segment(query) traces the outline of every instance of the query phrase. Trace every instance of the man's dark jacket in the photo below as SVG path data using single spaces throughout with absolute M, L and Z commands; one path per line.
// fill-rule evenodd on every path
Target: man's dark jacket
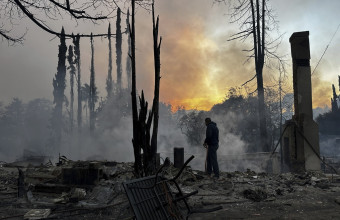
M 215 122 L 210 122 L 207 126 L 206 132 L 206 136 L 205 143 L 209 146 L 217 146 L 219 142 L 219 131 Z

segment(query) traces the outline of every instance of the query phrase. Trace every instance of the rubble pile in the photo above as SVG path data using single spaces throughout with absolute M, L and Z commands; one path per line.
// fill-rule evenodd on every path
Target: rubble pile
M 126 213 L 131 215 L 128 209 L 128 203 L 122 185 L 124 181 L 134 178 L 133 173 L 133 163 L 121 163 L 102 161 L 78 161 L 64 160 L 59 162 L 56 166 L 52 166 L 51 161 L 47 164 L 38 166 L 34 166 L 30 164 L 3 164 L 0 168 L 0 219 L 23 219 L 25 216 L 28 219 L 52 219 L 56 218 L 63 219 L 92 219 L 99 214 L 105 217 L 116 216 L 120 211 L 124 215 L 122 209 L 127 210 Z M 35 214 L 42 212 L 43 209 L 44 216 L 32 217 Z M 23 188 L 24 192 L 21 196 L 19 192 L 19 188 Z M 20 187 L 19 179 L 22 179 L 24 186 Z M 24 175 L 19 175 L 20 171 Z
M 92 219 L 96 218 L 105 219 L 133 219 L 133 213 L 125 193 L 122 183 L 135 178 L 133 172 L 133 163 L 122 163 L 103 161 L 80 161 L 62 160 L 55 166 L 51 163 L 39 166 L 11 164 L 3 163 L 0 168 L 0 219 Z M 186 167 L 177 181 L 185 194 L 198 190 L 198 193 L 188 199 L 190 205 L 200 208 L 207 208 L 218 205 L 222 205 L 223 209 L 214 213 L 200 214 L 193 214 L 190 219 L 228 218 L 239 218 L 243 219 L 252 218 L 307 218 L 311 216 L 320 216 L 324 219 L 333 218 L 340 218 L 340 177 L 337 175 L 317 173 L 305 173 L 301 174 L 285 173 L 278 175 L 263 173 L 259 173 L 249 170 L 245 172 L 221 172 L 219 180 L 208 176 L 203 172 Z M 168 166 L 161 172 L 167 178 L 173 178 L 179 170 L 173 166 Z M 40 217 L 31 217 L 35 215 L 40 215 Z

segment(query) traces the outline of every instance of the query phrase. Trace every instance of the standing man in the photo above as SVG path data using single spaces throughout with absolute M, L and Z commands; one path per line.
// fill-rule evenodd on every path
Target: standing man
M 219 168 L 217 160 L 217 153 L 216 153 L 219 146 L 219 131 L 215 122 L 212 122 L 210 118 L 205 118 L 205 123 L 207 127 L 206 132 L 206 138 L 203 145 L 208 149 L 207 158 L 207 165 L 206 170 L 208 175 L 210 176 L 212 172 L 213 171 L 215 175 L 213 176 L 218 179 L 219 177 Z

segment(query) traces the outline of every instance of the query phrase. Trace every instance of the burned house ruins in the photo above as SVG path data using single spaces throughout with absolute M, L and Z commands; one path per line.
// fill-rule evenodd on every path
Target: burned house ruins
M 0 44 L 1 85 L 0 112 L 0 220 L 35 219 L 98 220 L 267 219 L 340 219 L 340 95 L 339 63 L 336 59 L 339 50 L 332 50 L 332 56 L 324 56 L 333 41 L 340 42 L 338 21 L 340 1 L 307 2 L 316 6 L 321 3 L 327 11 L 320 7 L 311 7 L 301 13 L 308 3 L 299 5 L 292 1 L 215 0 L 173 1 L 136 0 L 120 1 L 70 0 L 46 1 L 2 0 L 0 4 L 0 38 L 9 45 Z M 337 27 L 321 57 L 319 52 L 330 27 L 336 23 Z M 289 39 L 278 31 L 279 19 L 285 32 L 293 33 Z M 336 74 L 339 86 L 330 85 Z M 323 56 L 330 63 L 335 65 L 322 65 Z M 308 31 L 294 32 L 298 28 L 310 30 L 313 35 Z M 289 50 L 291 55 L 287 61 L 285 57 Z M 31 34 L 20 31 L 26 28 Z M 214 164 L 212 174 L 209 164 Z M 317 63 L 311 57 L 320 58 Z M 327 105 L 331 99 L 331 110 Z

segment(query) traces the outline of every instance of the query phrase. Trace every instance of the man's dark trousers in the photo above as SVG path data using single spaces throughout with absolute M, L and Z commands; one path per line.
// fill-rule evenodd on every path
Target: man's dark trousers
M 214 145 L 216 146 L 208 146 L 208 150 L 207 165 L 207 173 L 210 175 L 212 173 L 212 169 L 214 171 L 215 177 L 219 177 L 219 168 L 217 160 L 217 154 L 216 152 L 218 148 L 218 145 Z

